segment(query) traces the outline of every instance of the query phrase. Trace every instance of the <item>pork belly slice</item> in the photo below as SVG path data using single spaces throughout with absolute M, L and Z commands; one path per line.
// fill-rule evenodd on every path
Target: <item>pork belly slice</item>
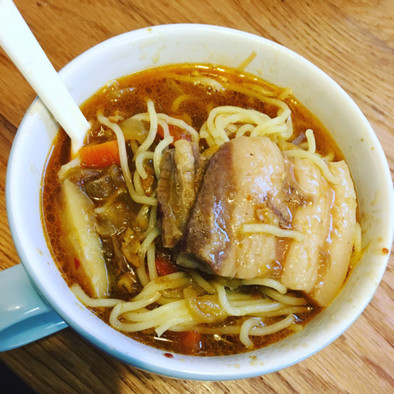
M 161 234 L 163 246 L 169 248 L 175 247 L 183 236 L 186 224 L 189 217 L 191 208 L 194 204 L 201 182 L 202 177 L 205 166 L 205 161 L 199 154 L 199 149 L 197 144 L 182 139 L 175 142 L 174 149 L 169 149 L 164 154 L 160 166 L 160 178 L 158 182 L 157 192 L 158 206 L 158 224 L 161 230 Z
M 211 158 L 182 240 L 177 261 L 179 265 L 198 269 L 225 277 L 247 279 L 272 276 L 275 265 L 282 265 L 280 280 L 289 289 L 303 291 L 320 306 L 327 306 L 339 292 L 346 277 L 353 247 L 356 222 L 356 195 L 346 162 L 329 163 L 329 170 L 339 182 L 335 184 L 328 183 L 317 164 L 306 158 L 287 158 L 271 140 L 265 137 L 239 137 L 224 144 Z M 243 224 L 269 224 L 281 229 L 292 230 L 302 236 L 293 238 L 277 236 L 267 233 L 244 233 Z
M 328 183 L 322 175 L 320 168 L 308 159 L 299 158 L 295 158 L 293 172 L 298 183 L 298 187 L 303 193 L 309 197 L 310 203 L 299 208 L 294 215 L 293 220 L 293 226 L 303 233 L 305 237 L 302 241 L 294 240 L 291 244 L 285 261 L 283 266 L 282 283 L 288 288 L 307 292 L 311 291 L 317 279 L 321 250 L 324 248 L 326 239 L 328 235 L 330 223 L 330 211 L 331 189 Z
M 356 195 L 347 165 L 344 161 L 329 164 L 330 171 L 339 180 L 338 184 L 329 184 L 322 175 L 319 168 L 307 159 L 294 159 L 294 172 L 298 182 L 298 187 L 311 198 L 311 203 L 298 209 L 293 218 L 293 224 L 305 235 L 305 239 L 301 242 L 294 240 L 291 245 L 284 263 L 281 281 L 286 286 L 291 289 L 304 291 L 317 304 L 321 306 L 329 305 L 343 285 L 348 269 L 353 249 L 356 220 Z
M 193 267 L 223 276 L 247 279 L 264 276 L 272 263 L 277 259 L 277 240 L 274 235 L 261 233 L 246 233 L 242 231 L 243 224 L 261 223 L 256 217 L 257 208 L 263 206 L 269 210 L 272 206 L 279 206 L 283 204 L 285 171 L 284 159 L 278 147 L 268 137 L 240 137 L 223 144 L 211 159 L 203 179 L 203 182 L 190 218 L 180 254 L 177 260 L 178 264 Z M 270 210 L 270 216 L 276 217 L 283 209 Z
M 330 170 L 334 176 L 339 178 L 340 182 L 336 185 L 333 185 L 334 197 L 331 211 L 332 221 L 330 236 L 327 248 L 328 258 L 325 265 L 321 266 L 318 275 L 315 286 L 309 295 L 319 306 L 326 306 L 333 300 L 340 290 L 346 277 L 353 249 L 356 223 L 356 209 L 357 203 L 355 191 L 348 167 L 344 161 L 329 164 Z

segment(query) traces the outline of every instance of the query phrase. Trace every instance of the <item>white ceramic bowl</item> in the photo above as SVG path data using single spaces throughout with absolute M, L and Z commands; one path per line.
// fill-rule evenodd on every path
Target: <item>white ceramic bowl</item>
M 211 380 L 237 379 L 266 374 L 286 367 L 306 358 L 329 344 L 345 331 L 363 311 L 372 297 L 384 273 L 389 254 L 382 252 L 383 248 L 391 249 L 393 234 L 393 207 L 392 184 L 387 162 L 378 140 L 366 119 L 350 97 L 328 76 L 304 58 L 277 44 L 257 36 L 225 28 L 203 25 L 178 25 L 154 26 L 115 37 L 92 48 L 75 59 L 61 71 L 61 76 L 77 103 L 82 103 L 109 80 L 147 68 L 173 63 L 198 62 L 237 66 L 255 50 L 257 56 L 245 70 L 282 87 L 291 87 L 296 97 L 317 116 L 332 134 L 345 156 L 355 183 L 358 196 L 364 246 L 368 245 L 360 261 L 342 291 L 332 304 L 302 331 L 280 342 L 263 349 L 240 355 L 221 357 L 193 357 L 174 354 L 174 358 L 166 358 L 161 351 L 136 342 L 109 327 L 80 304 L 74 297 L 62 278 L 49 253 L 41 227 L 40 210 L 40 184 L 44 165 L 58 126 L 38 99 L 29 109 L 18 131 L 11 153 L 7 177 L 7 206 L 11 231 L 20 257 L 31 279 L 54 310 L 76 331 L 103 350 L 122 360 L 139 368 L 169 376 L 188 379 Z

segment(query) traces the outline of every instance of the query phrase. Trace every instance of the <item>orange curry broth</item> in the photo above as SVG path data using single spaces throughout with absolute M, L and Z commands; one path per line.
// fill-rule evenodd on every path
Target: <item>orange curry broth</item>
M 147 111 L 146 104 L 147 98 L 154 101 L 156 112 L 183 119 L 198 131 L 207 118 L 209 111 L 216 106 L 229 105 L 255 109 L 275 117 L 277 109 L 242 94 L 231 91 L 218 92 L 210 87 L 173 80 L 170 76 L 175 74 L 190 76 L 201 74 L 217 80 L 238 84 L 257 84 L 270 92 L 275 98 L 284 90 L 249 74 L 222 67 L 190 64 L 184 65 L 166 66 L 141 72 L 112 81 L 85 102 L 80 108 L 92 126 L 85 143 L 97 143 L 105 141 L 109 136 L 113 139 L 112 132 L 103 131 L 95 116 L 100 109 L 106 117 L 117 115 L 127 118 L 135 114 Z M 83 286 L 80 278 L 76 278 L 73 273 L 67 266 L 67 252 L 62 243 L 62 234 L 59 210 L 60 185 L 57 174 L 61 166 L 70 160 L 70 142 L 64 131 L 60 130 L 49 155 L 43 178 L 42 207 L 42 219 L 46 233 L 47 241 L 55 261 L 69 286 L 78 281 Z M 241 353 L 249 350 L 239 340 L 237 335 L 222 335 L 223 340 L 217 341 L 213 335 L 201 335 L 194 339 L 194 345 L 190 348 L 183 333 L 165 332 L 160 339 L 151 331 L 141 332 L 125 334 L 139 341 L 170 352 L 209 356 Z M 296 98 L 291 95 L 284 100 L 291 109 L 294 132 L 294 139 L 310 127 L 314 132 L 318 152 L 324 155 L 333 152 L 337 161 L 343 158 L 338 148 L 325 128 Z M 286 329 L 277 333 L 261 337 L 254 337 L 255 349 L 278 341 L 290 334 L 292 330 Z M 311 320 L 321 309 L 315 307 L 307 314 L 297 316 L 297 322 L 304 324 Z M 103 308 L 96 308 L 93 312 L 108 323 L 110 310 Z M 173 102 L 181 93 L 191 96 L 176 108 L 173 107 Z M 158 244 L 157 253 L 168 255 Z M 232 323 L 230 317 L 225 323 Z

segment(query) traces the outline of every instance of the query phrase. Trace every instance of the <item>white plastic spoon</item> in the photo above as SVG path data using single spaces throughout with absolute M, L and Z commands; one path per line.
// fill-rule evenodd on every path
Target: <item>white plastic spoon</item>
M 0 44 L 11 59 L 33 88 L 48 109 L 70 137 L 72 142 L 72 154 L 75 155 L 83 143 L 85 135 L 90 127 L 89 123 L 84 116 L 70 94 L 24 20 L 14 4 L 11 0 L 0 0 Z

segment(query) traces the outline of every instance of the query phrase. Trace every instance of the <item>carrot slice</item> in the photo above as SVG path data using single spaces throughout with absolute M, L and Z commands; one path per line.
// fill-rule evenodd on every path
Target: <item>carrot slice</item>
M 191 141 L 191 136 L 188 134 L 184 132 L 184 130 L 179 127 L 178 127 L 174 125 L 170 124 L 168 125 L 169 129 L 169 134 L 174 137 L 172 138 L 174 139 L 172 145 L 178 140 L 183 139 L 187 139 L 185 140 Z M 162 138 L 164 138 L 164 131 L 163 129 L 159 124 L 157 134 Z
M 183 332 L 178 332 L 179 336 L 180 342 L 182 345 L 183 351 L 184 351 L 189 354 L 192 354 L 196 352 L 201 349 L 201 335 L 199 332 L 193 331 L 187 331 Z
M 159 256 L 157 256 L 155 261 L 156 265 L 156 268 L 158 276 L 163 276 L 171 274 L 179 271 L 178 267 L 170 260 Z
M 87 145 L 81 148 L 79 152 L 79 156 L 81 161 L 81 166 L 86 167 L 104 168 L 109 166 L 115 163 L 120 165 L 119 151 L 118 147 L 117 140 L 112 140 L 100 144 L 92 145 Z

